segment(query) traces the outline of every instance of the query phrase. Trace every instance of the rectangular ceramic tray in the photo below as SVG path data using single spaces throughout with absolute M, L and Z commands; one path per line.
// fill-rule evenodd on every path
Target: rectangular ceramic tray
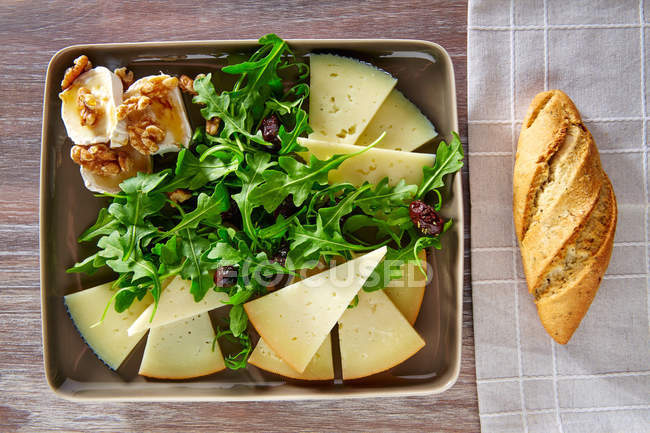
M 232 78 L 219 71 L 225 65 L 246 59 L 256 47 L 256 40 L 84 45 L 68 47 L 55 54 L 48 67 L 45 87 L 41 163 L 40 229 L 41 285 L 44 359 L 47 381 L 55 392 L 65 398 L 83 400 L 209 400 L 218 401 L 241 400 L 312 399 L 408 395 L 442 392 L 454 384 L 459 374 L 461 346 L 463 265 L 463 210 L 461 176 L 459 171 L 445 192 L 446 199 L 443 215 L 454 218 L 455 224 L 442 238 L 443 249 L 429 254 L 433 275 L 426 291 L 422 309 L 415 326 L 426 342 L 426 346 L 412 358 L 389 371 L 361 380 L 310 383 L 285 379 L 250 366 L 243 370 L 222 372 L 194 380 L 176 381 L 152 380 L 136 375 L 146 338 L 138 346 L 117 372 L 113 372 L 96 357 L 83 341 L 67 314 L 63 304 L 63 296 L 113 279 L 109 271 L 91 276 L 64 273 L 65 269 L 93 252 L 92 245 L 77 243 L 76 238 L 95 220 L 98 210 L 106 205 L 105 199 L 96 198 L 83 187 L 78 168 L 69 158 L 70 143 L 60 116 L 60 82 L 66 69 L 78 55 L 85 54 L 96 64 L 112 69 L 125 66 L 139 77 L 160 72 L 177 75 L 213 72 L 217 89 L 232 85 Z M 316 52 L 335 53 L 367 61 L 389 72 L 398 79 L 397 87 L 433 121 L 442 138 L 449 140 L 458 127 L 454 75 L 450 57 L 442 47 L 431 42 L 406 40 L 288 40 L 297 57 Z M 193 128 L 201 123 L 199 110 L 186 99 Z M 431 153 L 435 151 L 436 143 L 424 146 L 421 151 Z

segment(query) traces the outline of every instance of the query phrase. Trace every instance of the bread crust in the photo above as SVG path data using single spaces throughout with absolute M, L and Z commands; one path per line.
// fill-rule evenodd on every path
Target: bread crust
M 534 294 L 540 318 L 547 331 L 558 343 L 566 344 L 588 310 L 608 265 L 615 231 L 617 207 L 611 183 L 602 168 L 597 148 L 592 136 L 582 122 L 579 112 L 568 96 L 559 90 L 551 90 L 537 95 L 533 100 L 523 123 L 517 150 L 513 181 L 513 218 L 522 256 L 522 261 L 529 291 Z

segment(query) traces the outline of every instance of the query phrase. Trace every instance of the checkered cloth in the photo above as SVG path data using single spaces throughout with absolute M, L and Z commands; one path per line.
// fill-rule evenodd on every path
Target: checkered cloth
M 468 26 L 468 99 L 472 277 L 477 381 L 482 432 L 650 432 L 649 247 L 648 194 L 650 74 L 650 0 L 599 0 L 583 1 L 551 0 L 470 0 Z M 531 295 L 527 291 L 512 222 L 512 167 L 522 119 L 535 93 L 552 88 L 562 89 L 573 99 L 595 139 L 605 169 L 613 183 L 619 206 L 618 223 L 611 263 L 590 310 L 566 347 L 554 343 L 540 324 Z

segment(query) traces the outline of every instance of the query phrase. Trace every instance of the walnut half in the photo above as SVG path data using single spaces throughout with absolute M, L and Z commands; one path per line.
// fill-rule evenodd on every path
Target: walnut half
M 62 90 L 64 90 L 71 86 L 78 76 L 92 68 L 92 64 L 86 55 L 82 55 L 74 60 L 74 65 L 66 70 L 64 77 L 61 83 Z
M 107 144 L 99 144 L 84 146 L 76 145 L 71 148 L 71 159 L 76 163 L 85 169 L 93 173 L 106 176 L 116 175 L 124 171 L 130 170 L 132 163 L 131 159 L 125 151 L 117 149 L 110 149 Z
M 94 126 L 102 113 L 100 107 L 96 98 L 88 88 L 84 87 L 80 87 L 77 94 L 77 108 L 78 106 L 82 126 Z
M 194 80 L 188 76 L 186 75 L 181 75 L 179 78 L 179 86 L 181 90 L 188 94 L 192 95 L 196 95 L 199 94 L 195 91 L 194 86 Z
M 134 75 L 132 71 L 128 71 L 126 67 L 122 67 L 114 70 L 114 74 L 121 80 L 123 85 L 123 89 L 126 90 L 134 81 Z

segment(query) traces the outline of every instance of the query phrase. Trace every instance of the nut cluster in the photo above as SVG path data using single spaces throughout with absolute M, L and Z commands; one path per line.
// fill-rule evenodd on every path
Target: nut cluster
M 137 121 L 128 124 L 127 129 L 129 136 L 129 142 L 132 147 L 142 154 L 149 155 L 158 151 L 160 142 L 164 140 L 166 133 L 158 124 L 154 119 L 148 116 L 144 116 Z

